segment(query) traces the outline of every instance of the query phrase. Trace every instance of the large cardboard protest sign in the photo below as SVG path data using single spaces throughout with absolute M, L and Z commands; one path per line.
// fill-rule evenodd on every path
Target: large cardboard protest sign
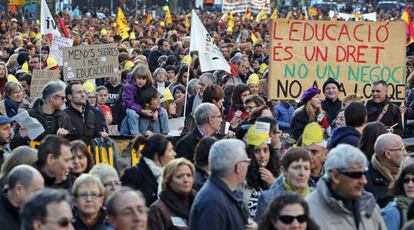
M 65 81 L 71 80 L 92 79 L 119 76 L 120 74 L 118 56 L 119 52 L 117 47 L 113 44 L 101 44 L 103 45 L 79 46 L 77 47 L 63 48 L 63 63 L 64 77 Z
M 270 0 L 223 0 L 222 3 L 222 11 L 224 12 L 231 11 L 232 13 L 236 13 L 245 12 L 247 8 L 251 8 L 250 9 L 253 13 L 257 13 L 261 10 L 263 10 L 268 13 L 270 13 L 271 9 L 271 7 Z
M 33 72 L 31 84 L 30 89 L 30 96 L 33 98 L 41 97 L 42 95 L 42 90 L 43 88 L 48 82 L 61 79 L 60 78 L 60 71 L 58 70 L 34 70 Z
M 73 39 L 67 38 L 60 36 L 53 36 L 53 38 L 50 49 L 50 56 L 54 57 L 59 65 L 60 66 L 64 65 L 63 64 L 62 53 L 63 48 L 66 47 L 72 47 L 73 43 Z
M 401 22 L 350 22 L 328 21 L 301 21 L 273 20 L 272 25 L 270 54 L 269 59 L 270 69 L 268 85 L 268 96 L 273 99 L 300 99 L 303 91 L 311 87 L 317 87 L 321 89 L 324 82 L 331 77 L 337 80 L 340 84 L 340 97 L 354 93 L 365 98 L 371 98 L 371 82 L 378 80 L 384 80 L 389 83 L 388 93 L 391 100 L 402 101 L 405 97 L 405 78 L 406 74 L 405 63 L 405 40 L 406 26 Z

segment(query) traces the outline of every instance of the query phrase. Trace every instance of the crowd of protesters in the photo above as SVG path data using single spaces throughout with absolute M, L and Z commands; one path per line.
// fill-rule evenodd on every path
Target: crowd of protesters
M 387 81 L 372 81 L 372 98 L 365 100 L 355 93 L 339 99 L 340 83 L 329 77 L 320 88 L 307 88 L 299 100 L 269 100 L 267 96 L 267 81 L 269 73 L 269 19 L 255 20 L 242 14 L 234 16 L 235 26 L 230 28 L 220 12 L 200 12 L 199 16 L 231 68 L 231 74 L 224 71 L 202 72 L 197 52 L 189 52 L 190 42 L 189 15 L 175 15 L 171 24 L 160 18 L 153 18 L 143 14 L 129 20 L 128 39 L 116 34 L 116 23 L 113 17 L 99 18 L 90 13 L 82 14 L 77 7 L 72 11 L 64 10 L 61 14 L 75 46 L 83 46 L 112 43 L 119 49 L 120 77 L 66 82 L 50 81 L 43 88 L 38 98 L 32 98 L 31 85 L 34 70 L 62 70 L 50 53 L 49 36 L 40 36 L 39 20 L 30 20 L 3 12 L 0 16 L 0 189 L 0 229 L 28 229 L 282 229 L 400 229 L 406 225 L 408 230 L 414 227 L 414 159 L 402 138 L 413 136 L 414 102 L 413 49 L 407 46 L 407 100 L 404 107 L 387 99 Z M 122 168 L 112 136 L 114 127 L 121 136 L 132 140 L 128 155 L 132 164 Z M 26 112 L 43 126 L 44 132 L 30 140 L 29 130 L 16 123 L 14 116 Z M 171 136 L 170 119 L 186 117 L 179 136 Z M 307 20 L 302 12 L 291 11 L 278 17 Z M 382 13 L 378 14 L 379 21 L 399 18 L 400 12 Z M 102 160 L 103 151 L 109 155 Z

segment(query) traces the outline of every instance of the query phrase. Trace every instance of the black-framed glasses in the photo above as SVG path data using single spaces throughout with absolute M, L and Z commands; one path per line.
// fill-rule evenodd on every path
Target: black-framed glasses
M 405 184 L 409 184 L 407 183 L 412 182 L 414 183 L 414 178 L 410 178 L 406 177 L 408 178 L 403 178 L 402 182 Z
M 62 100 L 66 100 L 66 96 L 55 95 L 55 96 L 60 98 Z
M 307 216 L 304 214 L 296 216 L 286 215 L 282 215 L 278 217 L 280 218 L 278 218 L 281 222 L 285 224 L 289 224 L 294 223 L 292 222 L 296 219 L 299 223 L 303 223 L 307 221 Z
M 402 147 L 394 149 L 387 149 L 390 151 L 404 151 L 405 150 L 405 146 L 402 146 Z
M 349 172 L 343 169 L 337 169 L 338 172 L 343 175 L 353 179 L 359 179 L 363 176 L 365 176 L 368 170 L 366 169 L 363 171 Z
M 51 223 L 56 224 L 60 227 L 68 227 L 68 226 L 73 224 L 75 223 L 75 219 L 73 218 L 71 219 L 67 218 L 63 218 L 56 221 L 45 221 L 45 223 Z

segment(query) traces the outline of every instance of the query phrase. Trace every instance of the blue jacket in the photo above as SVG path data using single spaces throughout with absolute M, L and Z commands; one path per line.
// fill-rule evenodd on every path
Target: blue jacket
M 274 113 L 278 122 L 279 128 L 283 131 L 289 131 L 290 129 L 290 124 L 292 120 L 294 111 L 295 110 L 294 107 L 289 104 L 289 103 L 281 101 L 274 106 Z
M 215 175 L 211 175 L 194 200 L 191 210 L 189 225 L 190 229 L 205 230 L 237 230 L 244 229 L 244 225 L 247 224 L 248 218 L 248 213 L 243 204 L 242 197 L 238 192 L 232 192 L 224 182 Z
M 126 116 L 122 122 L 120 130 L 120 134 L 126 136 L 133 136 L 139 134 L 143 135 L 147 135 L 147 130 L 151 130 L 154 134 L 158 134 L 158 133 L 167 135 L 170 131 L 169 128 L 168 113 L 163 107 L 158 110 L 158 120 L 151 120 L 145 117 L 141 116 L 131 109 L 126 109 Z
M 327 149 L 331 149 L 340 144 L 348 144 L 353 146 L 358 147 L 360 141 L 361 135 L 354 127 L 348 126 L 344 126 L 346 127 L 339 127 L 335 129 L 334 130 L 332 135 L 329 141 L 328 142 Z
M 259 198 L 256 211 L 255 220 L 256 222 L 260 222 L 260 218 L 264 215 L 265 211 L 270 204 L 274 198 L 286 192 L 287 192 L 283 185 L 283 183 L 285 176 L 281 175 L 277 179 L 269 189 L 263 192 Z
M 401 221 L 401 214 L 396 203 L 397 202 L 392 201 L 394 202 L 390 202 L 387 206 L 382 209 L 381 210 L 381 214 L 384 221 L 386 225 L 388 230 L 399 230 L 402 224 Z

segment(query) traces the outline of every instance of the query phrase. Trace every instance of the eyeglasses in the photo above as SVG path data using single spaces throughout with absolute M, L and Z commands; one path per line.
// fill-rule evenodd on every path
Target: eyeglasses
M 237 162 L 236 164 L 241 163 L 246 163 L 250 164 L 251 163 L 251 159 L 250 158 L 246 158 L 248 159 L 242 160 Z
M 382 91 L 380 90 L 372 90 L 372 93 L 380 93 Z
M 282 131 L 280 130 L 275 130 L 271 133 L 276 134 L 282 134 Z
M 60 227 L 68 227 L 68 226 L 73 224 L 75 223 L 75 219 L 74 218 L 70 219 L 66 218 L 63 218 L 57 221 L 45 221 L 45 223 L 51 223 L 56 224 Z
M 62 100 L 66 100 L 66 96 L 55 95 L 55 96 L 60 98 Z
M 304 214 L 296 216 L 285 215 L 278 216 L 280 217 L 278 218 L 282 223 L 286 224 L 290 224 L 296 219 L 299 223 L 303 223 L 307 221 L 307 216 Z
M 387 150 L 391 151 L 404 151 L 405 150 L 405 146 L 400 147 L 402 148 L 390 149 Z
M 365 170 L 361 172 L 362 171 L 356 172 L 347 172 L 346 170 L 342 169 L 337 169 L 338 172 L 343 175 L 353 179 L 359 179 L 363 176 L 365 176 L 368 170 L 366 168 Z
M 88 197 L 95 198 L 101 197 L 102 195 L 101 193 L 93 192 L 89 193 L 85 192 L 83 193 L 74 194 L 76 195 L 74 196 L 85 199 Z
M 402 182 L 405 184 L 409 184 L 407 183 L 412 182 L 414 183 L 414 178 L 403 178 Z
M 106 187 L 117 187 L 122 186 L 122 182 L 118 181 L 110 181 L 108 182 L 107 182 L 103 184 L 105 188 Z

